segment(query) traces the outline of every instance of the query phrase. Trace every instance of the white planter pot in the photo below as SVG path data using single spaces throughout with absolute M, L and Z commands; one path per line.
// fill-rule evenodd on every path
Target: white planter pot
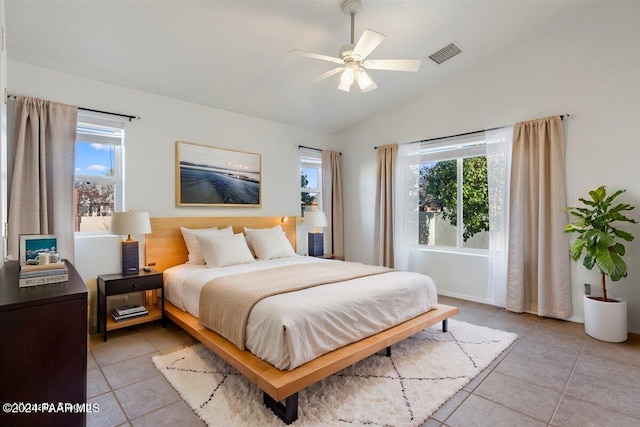
M 592 299 L 585 295 L 584 298 L 584 320 L 585 332 L 590 336 L 596 339 L 607 342 L 621 342 L 626 341 L 628 337 L 627 326 L 627 304 L 625 300 L 615 299 L 619 302 L 604 302 Z

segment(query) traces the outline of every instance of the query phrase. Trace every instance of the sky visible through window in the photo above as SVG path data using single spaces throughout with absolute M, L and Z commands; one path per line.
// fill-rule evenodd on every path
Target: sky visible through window
M 115 160 L 115 146 L 108 144 L 102 144 L 77 141 L 76 146 L 76 175 L 91 176 L 108 176 L 113 169 Z
M 308 182 L 306 188 L 317 188 L 318 186 L 318 170 L 315 168 L 308 168 L 302 167 L 302 172 L 306 175 Z

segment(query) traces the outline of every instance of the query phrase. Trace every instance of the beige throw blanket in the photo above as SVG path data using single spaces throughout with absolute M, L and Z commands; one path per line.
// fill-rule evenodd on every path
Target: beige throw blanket
M 202 288 L 199 305 L 199 323 L 226 338 L 242 350 L 245 350 L 245 335 L 247 322 L 251 308 L 261 300 L 272 295 L 294 291 L 316 286 L 344 281 L 394 271 L 389 268 L 342 261 L 326 262 L 286 266 L 255 272 L 243 273 L 212 279 Z

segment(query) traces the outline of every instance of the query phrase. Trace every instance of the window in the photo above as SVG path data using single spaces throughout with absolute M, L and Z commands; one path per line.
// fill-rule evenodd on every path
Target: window
M 301 149 L 301 216 L 304 216 L 304 211 L 315 210 L 322 210 L 321 202 L 322 180 L 322 161 L 321 152 L 315 150 Z
M 113 212 L 123 208 L 123 152 L 124 129 L 122 124 L 88 117 L 79 117 L 77 128 L 74 189 L 76 206 L 75 227 L 75 232 L 105 232 L 109 230 Z
M 489 249 L 489 214 L 486 146 L 484 132 L 461 139 L 449 139 L 433 144 L 423 144 L 419 150 L 418 182 L 418 241 L 419 245 L 446 247 L 462 249 Z

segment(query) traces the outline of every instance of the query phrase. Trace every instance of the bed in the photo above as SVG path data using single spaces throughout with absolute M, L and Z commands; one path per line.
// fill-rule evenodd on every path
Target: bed
M 181 229 L 228 228 L 236 237 L 225 237 L 225 252 L 234 252 L 231 244 L 245 229 L 249 240 L 263 230 L 281 229 L 280 233 L 295 249 L 296 217 L 267 217 L 191 218 L 152 218 L 152 234 L 146 236 L 146 264 L 165 272 L 165 311 L 167 316 L 234 367 L 263 390 L 264 403 L 287 424 L 297 420 L 297 393 L 304 388 L 370 355 L 386 348 L 389 355 L 391 345 L 441 321 L 446 331 L 446 320 L 458 312 L 457 308 L 437 304 L 435 287 L 429 278 L 423 275 L 340 261 L 330 261 L 288 253 L 284 256 L 253 262 L 215 264 L 214 269 L 190 259 L 194 255 L 187 249 Z M 292 292 L 257 297 L 245 315 L 246 330 L 225 329 L 225 324 L 245 324 L 234 318 L 218 325 L 219 314 L 231 303 L 223 297 L 230 294 L 224 285 L 241 293 L 245 286 L 253 289 L 256 274 L 260 274 L 267 289 L 277 282 L 287 282 L 287 276 L 301 276 L 299 271 L 310 272 L 307 286 Z M 206 250 L 209 242 L 217 242 L 219 238 L 203 239 L 200 232 L 198 240 Z M 254 239 L 254 250 L 258 253 L 262 239 Z M 211 251 L 205 253 L 209 266 L 219 261 L 210 259 Z M 389 287 L 390 279 L 399 285 L 397 289 Z M 241 310 L 233 309 L 231 315 L 238 316 Z M 277 320 L 273 313 L 280 313 L 282 318 Z M 326 274 L 332 278 L 323 281 Z M 207 303 L 203 302 L 207 297 L 212 299 Z

